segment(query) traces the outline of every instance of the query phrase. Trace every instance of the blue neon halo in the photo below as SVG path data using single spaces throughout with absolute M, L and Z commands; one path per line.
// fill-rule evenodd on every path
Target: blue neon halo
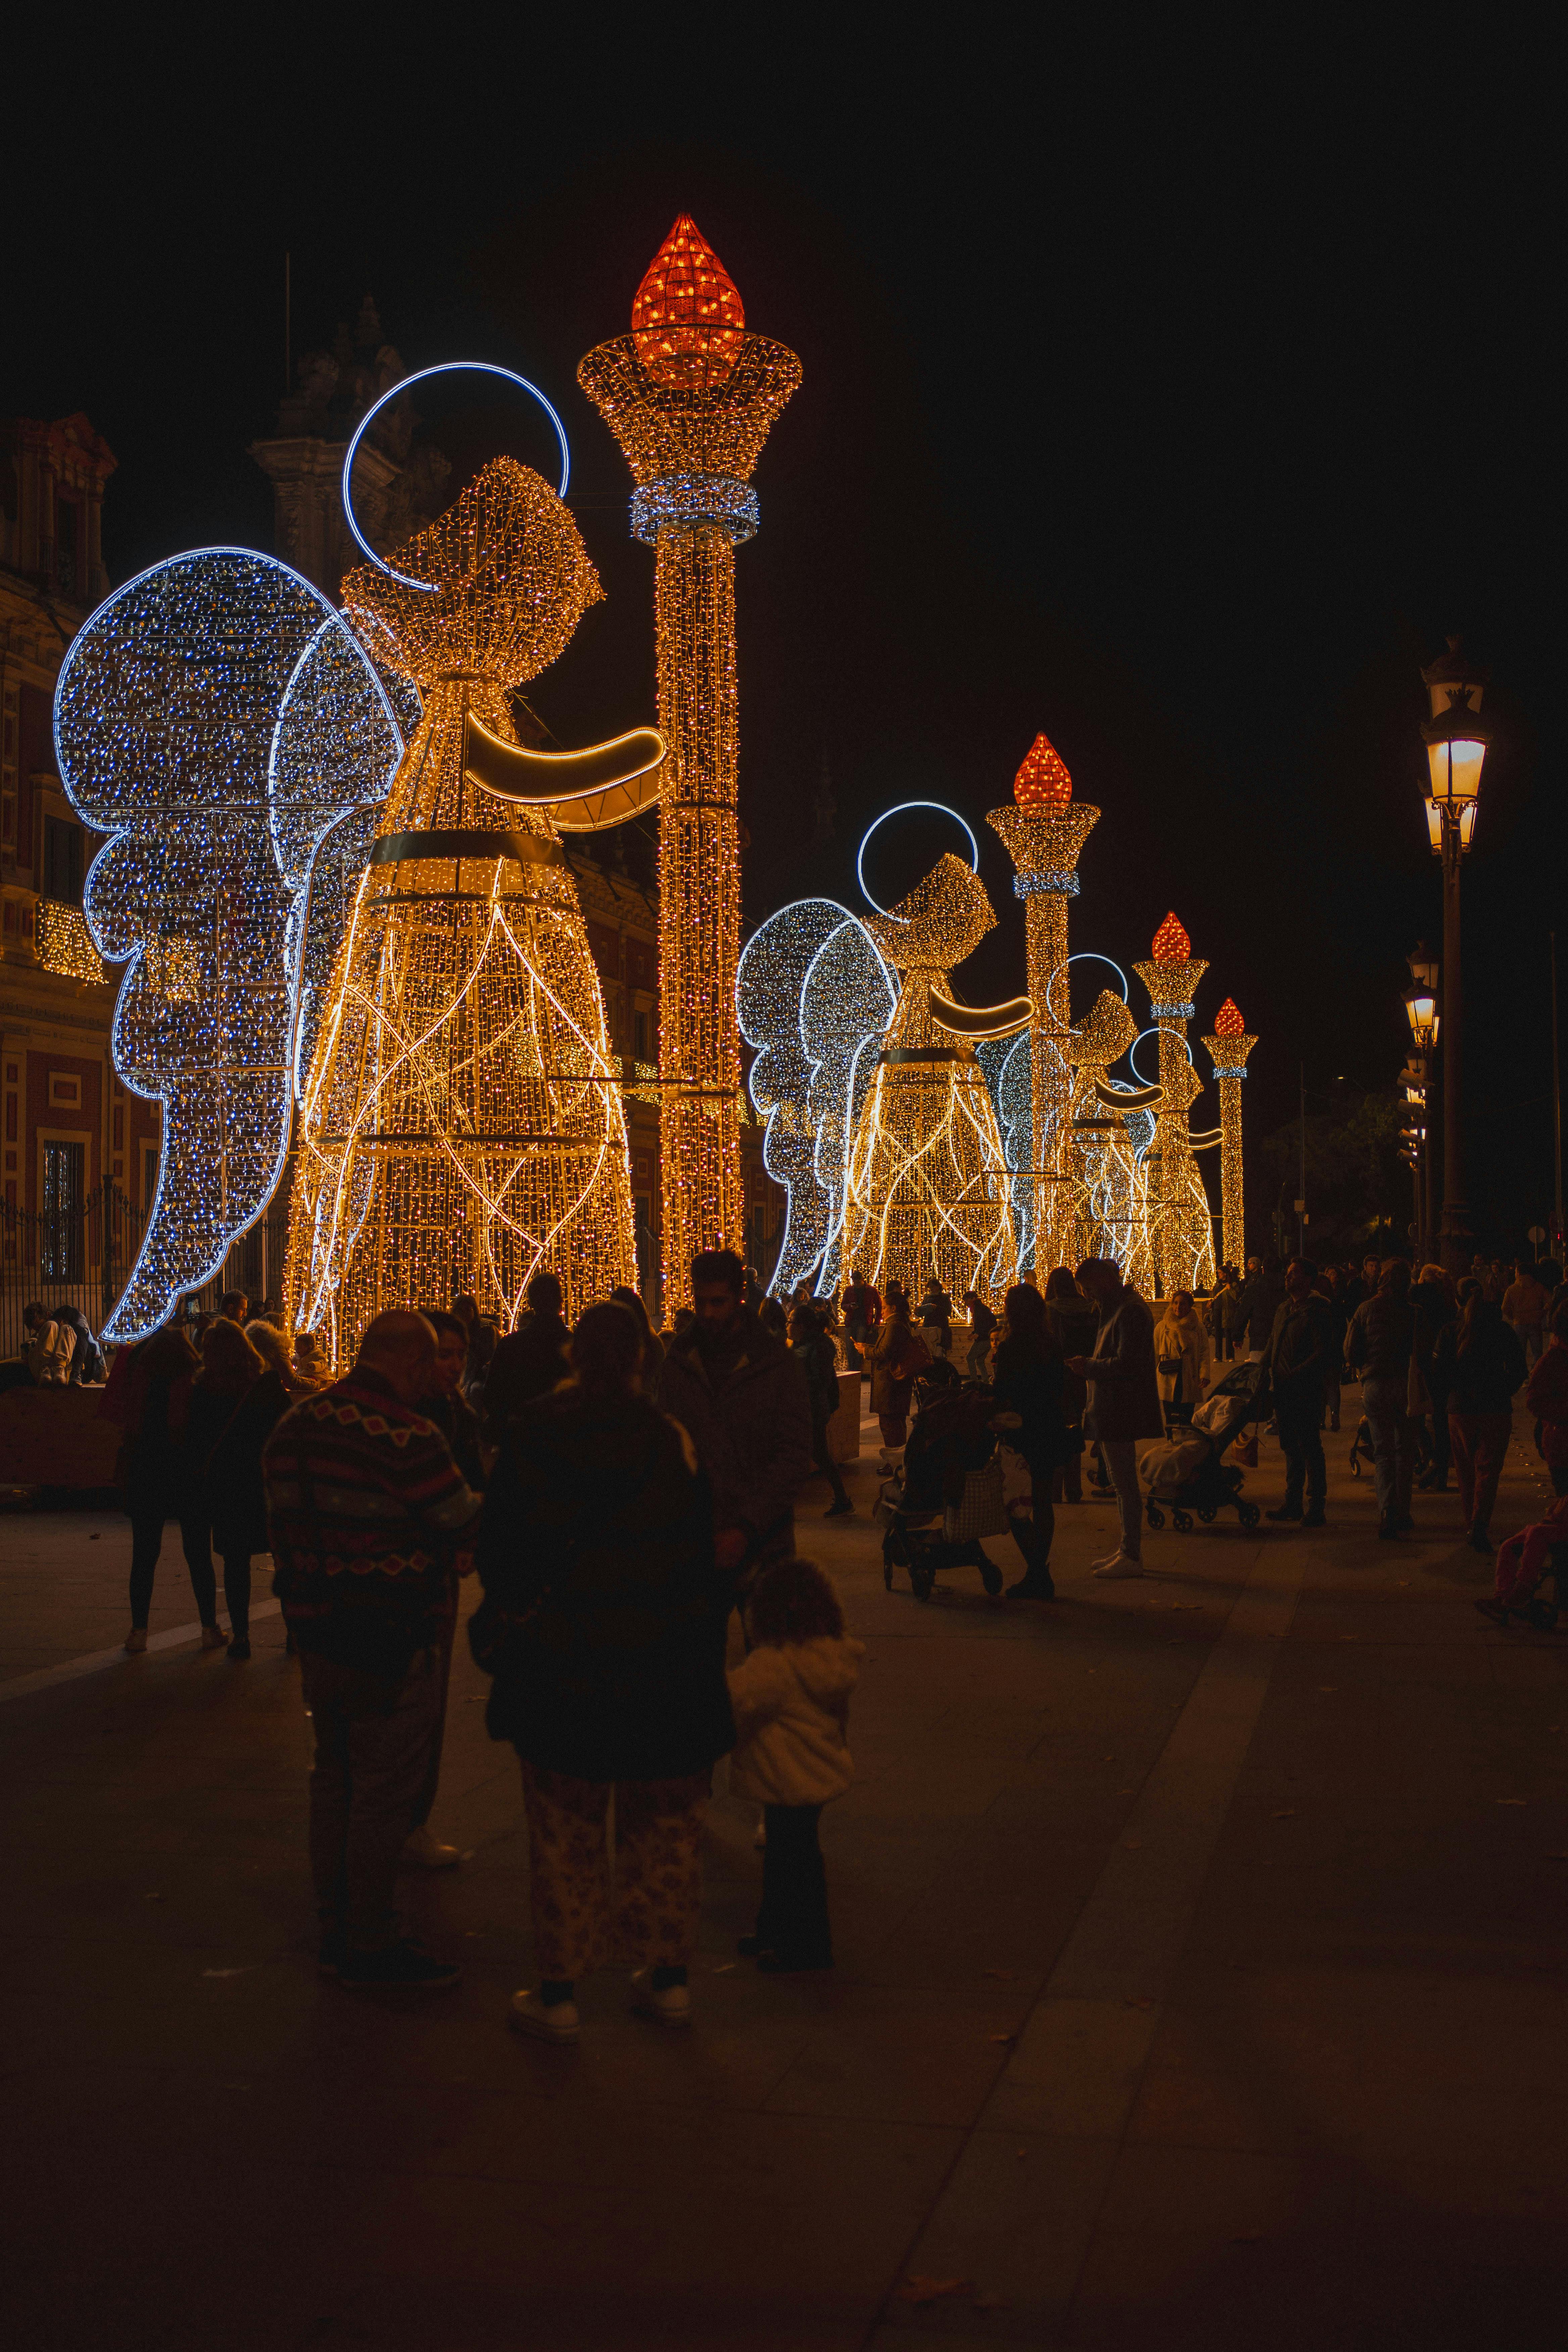
M 979 853 L 976 836 L 967 822 L 955 811 L 944 804 L 921 800 L 896 805 L 875 819 L 863 836 L 857 856 L 857 877 L 858 886 L 868 905 L 878 913 L 889 919 L 908 919 L 893 917 L 875 900 L 864 883 L 863 864 L 865 848 L 878 828 L 894 815 L 917 808 L 933 809 L 952 818 L 965 833 L 972 850 L 972 870 L 978 873 Z
M 437 583 L 416 580 L 397 572 L 374 550 L 360 529 L 353 509 L 351 486 L 352 469 L 360 441 L 382 408 L 417 382 L 448 372 L 482 372 L 500 376 L 532 395 L 542 405 L 554 428 L 562 453 L 562 469 L 557 495 L 564 499 L 570 478 L 570 452 L 563 424 L 553 405 L 537 386 L 519 373 L 491 362 L 472 361 L 439 363 L 408 375 L 380 396 L 361 419 L 347 447 L 342 478 L 342 505 L 352 536 L 374 565 L 399 583 L 425 593 L 436 593 Z
M 1056 979 L 1076 961 L 1096 961 L 1107 964 L 1117 972 L 1121 991 L 1121 1001 L 1126 1004 L 1129 997 L 1129 986 L 1126 976 L 1121 968 L 1114 960 L 1097 951 L 1079 950 L 1069 954 L 1063 964 L 1056 968 L 1047 983 L 1046 992 L 1047 999 Z
M 1160 1024 L 1156 1024 L 1144 1028 L 1133 1041 L 1128 1051 L 1127 1056 L 1130 1066 L 1141 1084 L 1146 1086 L 1158 1085 L 1158 1078 L 1148 1079 L 1138 1070 L 1135 1058 L 1138 1045 L 1147 1036 L 1160 1034 Z M 1190 1066 L 1194 1066 L 1191 1047 L 1184 1037 L 1183 1041 Z

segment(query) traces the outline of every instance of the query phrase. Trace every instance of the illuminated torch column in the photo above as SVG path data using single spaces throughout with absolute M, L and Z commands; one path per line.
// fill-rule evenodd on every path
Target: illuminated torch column
M 635 484 L 632 534 L 655 548 L 658 718 L 668 749 L 660 811 L 659 1064 L 661 1116 L 663 1296 L 666 1316 L 688 1298 L 690 1258 L 700 1248 L 742 1244 L 743 1204 L 739 1132 L 740 1045 L 735 1001 L 741 889 L 737 806 L 737 688 L 734 626 L 734 547 L 757 530 L 759 508 L 749 480 L 771 427 L 801 379 L 800 361 L 786 347 L 746 331 L 740 293 L 693 223 L 681 215 L 654 258 L 632 306 L 632 332 L 590 351 L 577 372 L 629 462 Z
M 1037 738 L 1015 778 L 1015 806 L 989 812 L 986 821 L 1004 841 L 1015 866 L 1015 894 L 1026 902 L 1027 989 L 1034 1009 L 1029 1034 L 1034 1173 L 1033 1265 L 1043 1273 L 1060 1262 L 1066 1253 L 1057 1203 L 1060 1146 L 1068 1111 L 1072 1076 L 1061 1044 L 1070 1024 L 1068 927 L 1068 901 L 1079 893 L 1077 859 L 1100 813 L 1097 807 L 1073 803 L 1069 772 L 1043 732 Z
M 1246 1077 L 1246 1062 L 1258 1039 L 1245 1033 L 1244 1020 L 1233 1000 L 1227 998 L 1215 1019 L 1215 1034 L 1201 1040 L 1212 1059 L 1220 1102 L 1222 1192 L 1222 1253 L 1225 1263 L 1243 1269 L 1246 1257 L 1244 1210 L 1241 1087 Z
M 1186 1042 L 1186 1023 L 1194 1013 L 1194 995 L 1207 961 L 1192 958 L 1189 936 L 1172 911 L 1155 933 L 1151 960 L 1132 967 L 1150 992 L 1152 1019 L 1158 1030 L 1160 1106 L 1156 1119 L 1157 1177 L 1150 1187 L 1150 1217 L 1156 1266 L 1164 1297 L 1175 1289 L 1207 1285 L 1213 1278 L 1212 1225 L 1207 1198 L 1190 1143 L 1189 1109 L 1199 1088 Z

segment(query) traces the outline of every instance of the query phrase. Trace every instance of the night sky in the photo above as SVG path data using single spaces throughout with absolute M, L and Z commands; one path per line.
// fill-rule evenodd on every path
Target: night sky
M 654 716 L 650 554 L 626 537 L 625 464 L 574 380 L 582 352 L 626 328 L 637 279 L 679 210 L 690 211 L 740 285 L 750 325 L 798 351 L 805 374 L 758 468 L 763 531 L 737 558 L 748 918 L 809 890 L 855 902 L 854 849 L 869 818 L 899 799 L 950 801 L 976 826 L 1000 930 L 955 980 L 977 1002 L 1023 987 L 1023 923 L 1002 845 L 980 826 L 1042 727 L 1103 816 L 1083 856 L 1073 943 L 1133 961 L 1173 907 L 1208 962 L 1197 1030 L 1230 992 L 1259 1035 L 1246 1108 L 1252 1135 L 1292 1117 L 1301 1061 L 1313 1108 L 1339 1079 L 1384 1086 L 1403 1059 L 1405 950 L 1441 933 L 1437 867 L 1425 838 L 1420 667 L 1454 630 L 1492 671 L 1493 745 L 1465 898 L 1472 1207 L 1483 1234 L 1509 1243 L 1550 1206 L 1548 944 L 1568 850 L 1557 740 L 1563 626 L 1547 537 L 1561 508 L 1554 171 L 1553 60 L 1471 18 L 1350 30 L 1310 17 L 1206 34 L 1188 13 L 1115 12 L 1093 32 L 1047 10 L 1018 46 L 976 17 L 756 18 L 766 49 L 737 47 L 733 16 L 682 16 L 682 59 L 620 40 L 615 18 L 559 47 L 514 12 L 492 45 L 480 16 L 363 48 L 262 17 L 231 54 L 168 26 L 60 82 L 51 47 L 13 86 L 56 92 L 6 136 L 8 317 L 0 410 L 44 417 L 83 410 L 120 458 L 104 511 L 110 579 L 192 544 L 270 541 L 269 489 L 244 449 L 273 426 L 283 378 L 282 257 L 292 252 L 294 351 L 329 341 L 368 290 L 409 367 L 469 355 L 519 366 L 562 407 L 574 445 L 574 504 L 608 594 L 530 698 L 562 740 L 577 742 Z M 490 421 L 446 404 L 429 428 L 459 459 L 499 446 L 547 468 L 547 434 L 521 408 Z M 881 896 L 905 888 L 952 836 L 916 819 L 880 836 Z M 838 809 L 834 839 L 813 853 L 810 808 L 826 757 Z

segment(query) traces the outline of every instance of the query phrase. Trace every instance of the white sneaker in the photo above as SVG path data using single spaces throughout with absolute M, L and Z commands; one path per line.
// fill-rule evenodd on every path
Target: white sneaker
M 1096 1567 L 1092 1571 L 1095 1577 L 1103 1580 L 1117 1580 L 1142 1577 L 1144 1573 L 1141 1561 L 1120 1552 L 1103 1564 Z
M 575 2002 L 568 2000 L 547 2006 L 537 1990 L 522 1990 L 514 1994 L 510 2004 L 510 2023 L 515 2031 L 560 2044 L 576 2043 L 580 2035 L 580 2019 Z
M 689 1986 L 678 1985 L 659 1990 L 653 1988 L 651 1969 L 636 1971 L 631 1979 L 631 2007 L 635 2013 L 665 2025 L 686 2027 L 692 2021 Z
M 1098 1573 L 1109 1567 L 1117 1559 L 1122 1556 L 1119 1549 L 1092 1563 L 1093 1572 Z
M 437 1838 L 426 1824 L 410 1832 L 402 1851 L 402 1865 L 432 1870 L 442 1870 L 457 1866 L 462 1857 L 458 1848 Z

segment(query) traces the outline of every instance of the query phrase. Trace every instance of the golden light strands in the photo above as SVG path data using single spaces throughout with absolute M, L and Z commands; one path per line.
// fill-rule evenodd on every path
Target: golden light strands
M 1073 1083 L 1062 1044 L 1070 1025 L 1068 904 L 1079 892 L 1077 861 L 1100 811 L 1073 800 L 1069 771 L 1044 733 L 1039 733 L 1016 774 L 1014 805 L 990 812 L 986 821 L 1006 845 L 1016 869 L 1014 889 L 1026 907 L 1027 992 L 1035 1007 L 1030 1031 L 1030 1081 L 1033 1127 L 1031 1226 L 1020 1253 L 1021 1264 L 1047 1270 L 1067 1257 L 1068 1209 L 1058 1196 L 1062 1188 L 1061 1154 Z
M 344 602 L 359 634 L 424 696 L 423 716 L 395 775 L 319 1016 L 314 1055 L 301 1092 L 286 1284 L 293 1326 L 321 1331 L 338 1363 L 381 1309 L 473 1294 L 483 1314 L 510 1328 L 533 1273 L 547 1267 L 563 1279 L 569 1315 L 636 1276 L 626 1139 L 599 985 L 574 882 L 547 809 L 498 798 L 465 775 L 464 741 L 470 710 L 493 737 L 515 741 L 509 695 L 557 656 L 600 586 L 570 513 L 538 475 L 506 457 L 490 462 L 448 512 L 401 551 L 397 564 L 423 591 L 369 566 L 347 575 Z
M 1220 1104 L 1222 1217 L 1222 1253 L 1225 1263 L 1239 1269 L 1245 1265 L 1246 1247 L 1241 1088 L 1247 1057 L 1258 1040 L 1246 1032 L 1244 1019 L 1233 1000 L 1227 997 L 1215 1017 L 1213 1034 L 1201 1040 L 1213 1061 Z
M 577 373 L 626 455 L 634 478 L 632 532 L 654 547 L 659 727 L 669 746 L 660 817 L 660 1042 L 663 1297 L 667 1316 L 688 1298 L 690 1258 L 700 1248 L 742 1244 L 744 1204 L 739 1144 L 741 1064 L 735 999 L 740 917 L 740 868 L 737 809 L 738 709 L 734 630 L 734 548 L 758 528 L 758 503 L 748 481 L 771 427 L 801 380 L 800 362 L 786 347 L 745 331 L 739 294 L 691 221 L 682 215 L 639 289 L 631 332 L 590 351 Z
M 1194 1013 L 1194 995 L 1207 961 L 1192 959 L 1190 937 L 1173 912 L 1169 912 L 1153 937 L 1152 961 L 1133 966 L 1150 993 L 1152 1016 L 1158 1032 L 1160 1104 L 1156 1118 L 1157 1179 L 1150 1187 L 1152 1255 L 1160 1286 L 1166 1297 L 1178 1288 L 1209 1287 L 1215 1279 L 1212 1222 L 1205 1189 L 1193 1155 L 1188 1113 L 1200 1087 L 1186 1043 L 1186 1023 Z
M 863 1272 L 879 1288 L 896 1276 L 915 1297 L 933 1273 L 955 1298 L 971 1289 L 994 1297 L 1016 1278 L 1016 1259 L 1009 1206 L 1009 1177 L 989 1087 L 973 1045 L 935 1020 L 931 997 L 946 998 L 948 972 L 972 952 L 995 922 L 984 888 L 963 860 L 949 854 L 888 916 L 865 918 L 864 929 L 900 980 L 900 996 L 855 1125 L 848 1163 L 840 1268 Z

